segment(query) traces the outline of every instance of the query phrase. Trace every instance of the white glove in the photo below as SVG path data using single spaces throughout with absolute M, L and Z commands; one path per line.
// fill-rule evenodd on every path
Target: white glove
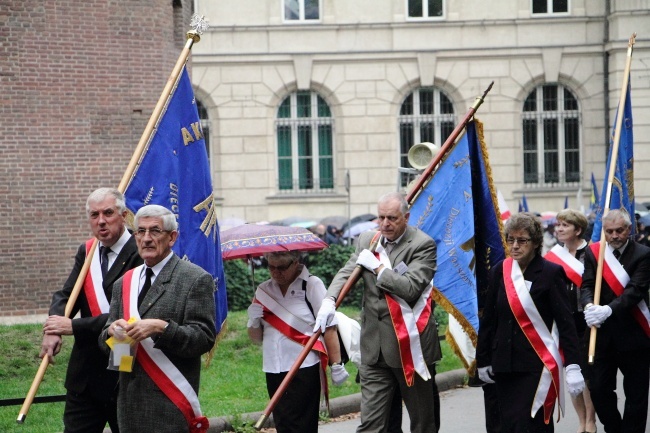
M 569 394 L 574 398 L 584 391 L 585 383 L 582 373 L 578 364 L 572 364 L 567 366 L 565 370 L 566 374 L 566 378 L 565 378 Z
M 349 376 L 349 374 L 346 370 L 343 364 L 333 364 L 330 369 L 331 373 L 331 378 L 334 385 L 341 385 L 346 381 Z
M 480 379 L 484 382 L 490 384 L 495 383 L 493 379 L 492 378 L 493 373 L 491 365 L 486 367 L 482 367 L 478 368 L 478 374 Z
M 362 266 L 371 272 L 375 273 L 375 269 L 382 265 L 375 255 L 368 249 L 364 249 L 359 255 L 357 259 L 356 264 Z
M 585 319 L 588 326 L 590 327 L 594 326 L 599 327 L 612 313 L 611 307 L 607 306 L 608 305 L 603 306 L 599 305 L 594 305 L 584 311 Z
M 313 332 L 315 332 L 320 328 L 322 333 L 324 333 L 326 329 L 331 323 L 335 316 L 336 311 L 335 302 L 331 297 L 327 297 L 322 300 L 321 306 L 317 314 L 315 325 Z
M 248 308 L 248 320 L 247 327 L 252 328 L 259 328 L 261 325 L 261 319 L 263 316 L 263 306 L 257 302 L 253 302 Z

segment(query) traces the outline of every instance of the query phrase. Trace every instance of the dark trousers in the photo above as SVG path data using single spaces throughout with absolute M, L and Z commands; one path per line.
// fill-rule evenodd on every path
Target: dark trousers
M 499 406 L 499 401 L 497 395 L 496 384 L 484 384 L 482 388 L 484 395 L 485 420 L 486 430 L 487 433 L 502 433 L 501 420 L 501 416 Z
M 285 392 L 279 400 L 273 411 L 273 419 L 277 433 L 317 433 L 318 427 L 320 396 L 320 363 L 312 366 L 299 369 Z M 287 374 L 285 372 L 276 374 L 272 373 L 266 373 L 267 388 L 269 397 L 273 396 Z
M 548 424 L 544 423 L 544 409 L 540 408 L 532 419 L 530 414 L 535 394 L 540 378 L 541 371 L 535 373 L 531 372 L 517 373 L 499 373 L 495 375 L 496 391 L 501 415 L 502 429 L 502 433 L 554 433 L 553 423 L 552 414 Z
M 64 428 L 64 433 L 102 433 L 107 423 L 113 433 L 119 433 L 117 419 L 116 396 L 109 401 L 99 400 L 95 399 L 88 395 L 69 392 L 66 395 L 66 402 L 63 416 Z
M 594 359 L 594 363 L 589 369 L 589 387 L 598 418 L 602 423 L 606 433 L 645 433 L 648 408 L 648 398 L 650 374 L 650 351 L 646 350 L 620 352 L 613 350 L 607 351 L 600 348 Z M 623 375 L 623 388 L 625 396 L 625 405 L 623 417 L 617 409 L 616 381 L 617 370 L 620 370 Z

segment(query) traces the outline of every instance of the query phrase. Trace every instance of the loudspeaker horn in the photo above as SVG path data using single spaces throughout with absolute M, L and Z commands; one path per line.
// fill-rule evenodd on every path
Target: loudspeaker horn
M 422 170 L 426 168 L 430 162 L 436 155 L 440 149 L 436 144 L 429 142 L 423 142 L 418 144 L 413 145 L 409 151 L 407 157 L 409 163 L 414 169 Z

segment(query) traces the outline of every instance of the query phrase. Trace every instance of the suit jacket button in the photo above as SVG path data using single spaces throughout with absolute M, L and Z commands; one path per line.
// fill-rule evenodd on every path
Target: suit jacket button
M 382 321 L 382 317 L 380 315 L 378 318 L 378 321 Z

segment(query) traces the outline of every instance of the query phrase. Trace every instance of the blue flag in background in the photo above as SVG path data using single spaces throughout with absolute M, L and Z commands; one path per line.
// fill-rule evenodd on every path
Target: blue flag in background
M 179 236 L 172 250 L 180 257 L 202 267 L 213 276 L 217 289 L 215 293 L 216 310 L 215 314 L 217 333 L 220 332 L 227 315 L 227 302 L 224 270 L 222 260 L 218 225 L 208 158 L 193 91 L 188 73 L 184 68 L 166 109 L 135 174 L 125 192 L 126 203 L 129 210 L 135 214 L 140 207 L 151 204 L 161 205 L 169 209 L 176 215 L 179 226 Z
M 591 183 L 592 191 L 590 203 L 590 208 L 593 212 L 594 211 L 596 210 L 600 200 L 599 195 L 597 184 L 594 175 L 592 171 L 591 176 Z
M 563 209 L 568 209 L 569 207 L 569 201 L 568 196 L 569 195 L 565 196 L 564 206 Z
M 449 314 L 448 340 L 469 371 L 475 369 L 475 350 L 479 324 L 478 314 L 487 286 L 489 268 L 505 258 L 500 216 L 497 205 L 496 190 L 492 187 L 486 153 L 477 133 L 477 126 L 482 133 L 482 125 L 475 121 L 467 125 L 466 133 L 446 156 L 432 176 L 429 182 L 411 206 L 409 224 L 416 226 L 430 235 L 437 242 L 438 268 L 434 278 L 434 298 Z
M 609 209 L 625 209 L 629 214 L 633 223 L 631 227 L 631 236 L 636 232 L 634 221 L 635 214 L 634 209 L 633 162 L 633 124 L 631 102 L 631 87 L 628 81 L 627 94 L 625 100 L 618 152 L 612 185 Z M 606 169 L 606 175 L 596 211 L 596 218 L 591 239 L 594 243 L 600 240 L 602 228 L 602 218 L 607 192 L 607 181 L 612 161 L 613 142 L 617 120 L 620 113 L 618 109 L 612 130 L 609 153 Z
M 522 206 L 523 212 L 529 212 L 529 208 L 527 202 L 526 196 L 524 194 L 522 197 Z

